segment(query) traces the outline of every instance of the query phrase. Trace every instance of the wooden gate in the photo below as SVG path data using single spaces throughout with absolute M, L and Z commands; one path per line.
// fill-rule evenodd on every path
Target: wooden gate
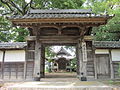
M 97 68 L 97 73 L 98 79 L 105 79 L 110 78 L 110 68 L 109 55 L 108 54 L 104 55 L 100 54 L 102 55 L 96 55 L 96 62 L 97 66 L 96 64 Z

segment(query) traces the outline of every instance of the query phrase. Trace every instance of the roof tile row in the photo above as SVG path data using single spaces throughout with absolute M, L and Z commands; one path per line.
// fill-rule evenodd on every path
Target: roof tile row
M 106 15 L 97 15 L 93 13 L 92 13 L 91 9 L 86 10 L 82 9 L 67 9 L 63 10 L 65 9 L 59 10 L 42 10 L 37 9 L 33 10 L 28 11 L 28 13 L 23 16 L 18 15 L 14 15 L 9 18 L 12 19 L 31 19 L 35 18 L 33 19 L 38 18 L 74 18 L 89 17 L 109 17 Z
M 93 44 L 94 47 L 99 48 L 120 48 L 120 41 L 94 41 Z M 27 43 L 25 42 L 2 42 L 4 43 L 0 43 L 0 49 L 15 49 L 13 48 L 17 49 L 15 48 L 21 49 L 26 47 L 27 45 Z

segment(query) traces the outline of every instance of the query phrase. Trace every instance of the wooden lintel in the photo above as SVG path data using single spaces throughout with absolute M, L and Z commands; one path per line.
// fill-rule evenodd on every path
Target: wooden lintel
M 45 40 L 41 41 L 41 43 L 48 44 L 56 44 L 54 45 L 59 44 L 75 44 L 79 41 L 75 40 L 71 41 L 72 40 L 66 41 L 68 40 L 61 40 L 63 41 L 59 40 L 48 40 L 44 41 Z
M 47 47 L 48 46 L 64 46 L 62 45 L 69 46 L 76 46 L 76 43 L 53 43 L 55 44 L 51 43 L 43 43 L 43 45 Z
M 81 37 L 79 36 L 41 36 L 40 35 L 39 40 L 75 40 Z
M 60 36 L 39 36 L 39 38 L 77 38 L 81 36 L 69 36 L 65 35 L 67 36 L 63 35 L 65 36 L 62 35 Z
M 68 38 L 69 39 L 38 39 L 41 41 L 47 41 L 51 40 L 56 41 L 65 40 L 69 41 L 74 40 L 76 39 L 72 39 Z

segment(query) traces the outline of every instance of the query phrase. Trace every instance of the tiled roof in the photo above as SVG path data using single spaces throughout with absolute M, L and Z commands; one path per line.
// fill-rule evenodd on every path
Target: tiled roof
M 54 13 L 59 14 L 64 14 L 77 13 L 92 13 L 92 10 L 90 9 L 58 9 L 46 10 L 36 9 L 32 9 L 27 13 L 32 14 L 36 14 L 34 13 L 39 14 L 37 13 L 42 14 L 46 14 L 50 13 L 51 14 L 56 14 Z
M 99 48 L 120 48 L 120 41 L 94 41 L 93 44 L 94 47 Z M 27 45 L 27 43 L 25 42 L 1 42 L 0 45 L 0 49 L 24 49 Z M 71 54 L 69 53 L 63 48 L 62 47 L 58 53 L 57 52 L 58 56 L 60 54 L 65 54 L 69 56 Z
M 9 18 L 12 19 L 31 19 L 42 18 L 40 19 L 45 18 L 74 18 L 89 17 L 109 17 L 106 15 L 97 15 L 93 14 L 91 9 L 86 9 L 88 10 L 84 9 L 65 9 L 51 10 L 45 10 L 35 9 L 31 9 L 33 10 L 29 10 L 28 13 L 23 16 L 18 15 L 14 15 Z
M 4 42 L 0 43 L 0 49 L 22 49 L 26 47 L 27 45 L 27 43 L 25 42 Z
M 94 41 L 93 44 L 94 47 L 99 48 L 120 48 L 120 41 Z
M 57 55 L 64 55 L 71 56 L 70 52 L 69 54 L 63 47 L 60 49 L 61 50 L 57 52 Z

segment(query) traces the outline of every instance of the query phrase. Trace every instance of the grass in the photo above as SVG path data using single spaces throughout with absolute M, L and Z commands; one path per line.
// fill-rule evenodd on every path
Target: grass
M 109 84 L 113 85 L 120 86 L 120 81 L 115 81 L 111 80 L 110 79 Z
M 100 81 L 103 82 L 105 84 L 110 85 L 119 86 L 120 88 L 120 79 L 119 81 L 117 80 L 110 80 L 106 81 Z

